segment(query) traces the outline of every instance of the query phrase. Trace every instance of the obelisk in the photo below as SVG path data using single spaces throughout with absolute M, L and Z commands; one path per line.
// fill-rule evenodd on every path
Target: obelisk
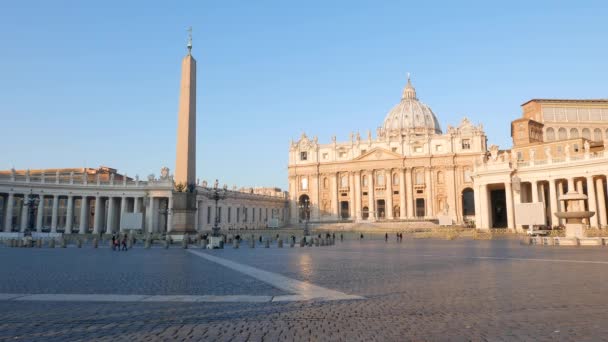
M 195 222 L 196 208 L 196 86 L 196 60 L 191 56 L 192 42 L 191 27 L 187 46 L 188 52 L 182 61 L 182 67 L 178 116 L 176 162 L 174 178 L 175 186 L 173 193 L 172 223 L 172 227 L 167 227 L 168 231 L 175 235 L 182 235 L 196 232 Z

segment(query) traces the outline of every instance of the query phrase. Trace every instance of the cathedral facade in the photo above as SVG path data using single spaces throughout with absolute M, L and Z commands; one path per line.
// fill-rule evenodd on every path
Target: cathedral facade
M 349 141 L 338 142 L 334 136 L 329 144 L 320 144 L 316 137 L 310 138 L 305 134 L 290 144 L 288 169 L 291 223 L 307 221 L 326 222 L 347 220 L 357 222 L 440 219 L 444 222 L 463 223 L 475 216 L 473 173 L 475 162 L 487 153 L 486 136 L 481 125 L 474 125 L 465 118 L 455 127 L 449 126 L 443 133 L 440 123 L 430 107 L 420 101 L 409 78 L 400 101 L 389 111 L 374 138 L 369 130 L 365 138 L 358 134 L 351 134 Z

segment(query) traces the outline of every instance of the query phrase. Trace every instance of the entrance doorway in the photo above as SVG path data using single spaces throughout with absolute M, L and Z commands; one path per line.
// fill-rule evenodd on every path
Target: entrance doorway
M 378 214 L 377 218 L 380 219 L 384 219 L 386 215 L 385 214 L 385 200 L 381 199 L 379 200 L 377 200 L 377 212 Z
M 349 202 L 347 201 L 344 201 L 340 202 L 340 217 L 343 219 L 348 219 L 349 217 Z
M 416 199 L 416 217 L 424 217 L 426 212 L 425 211 L 425 200 L 421 198 L 417 198 L 419 199 Z
M 506 200 L 505 189 L 499 189 L 497 190 L 492 190 L 490 193 L 491 201 L 492 223 L 492 228 L 507 228 L 507 219 Z

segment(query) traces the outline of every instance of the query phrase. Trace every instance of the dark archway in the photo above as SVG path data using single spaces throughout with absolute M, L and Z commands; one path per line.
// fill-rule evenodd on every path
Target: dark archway
M 507 217 L 506 200 L 505 189 L 499 189 L 497 190 L 492 190 L 490 193 L 491 202 L 492 222 L 492 228 L 507 228 Z
M 475 215 L 475 207 L 474 190 L 470 188 L 465 188 L 462 192 L 462 215 L 465 216 L 470 216 Z
M 386 215 L 385 201 L 386 200 L 381 199 L 379 200 L 377 200 L 377 218 L 380 219 L 384 219 Z
M 299 212 L 299 216 L 300 220 L 306 220 L 306 221 L 310 220 L 310 203 L 309 196 L 304 194 L 300 196 L 298 203 Z
M 349 202 L 347 201 L 343 201 L 341 202 L 340 203 L 340 217 L 343 219 L 347 219 L 350 217 L 349 210 Z
M 416 206 L 416 217 L 424 217 L 426 213 L 425 202 L 425 200 L 421 198 L 417 198 L 415 202 Z
M 362 208 L 362 219 L 364 220 L 368 220 L 369 218 L 369 210 L 367 206 L 366 206 Z

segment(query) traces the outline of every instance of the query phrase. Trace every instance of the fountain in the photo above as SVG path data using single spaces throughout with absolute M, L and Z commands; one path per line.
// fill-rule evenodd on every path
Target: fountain
M 585 211 L 585 202 L 588 198 L 588 196 L 579 193 L 574 190 L 569 190 L 566 194 L 560 196 L 559 200 L 564 202 L 566 210 L 565 212 L 556 212 L 555 215 L 559 218 L 566 219 L 566 238 L 574 238 L 578 239 L 585 238 L 583 227 L 584 219 L 588 225 L 589 218 L 596 214 L 595 212 L 589 211 Z

